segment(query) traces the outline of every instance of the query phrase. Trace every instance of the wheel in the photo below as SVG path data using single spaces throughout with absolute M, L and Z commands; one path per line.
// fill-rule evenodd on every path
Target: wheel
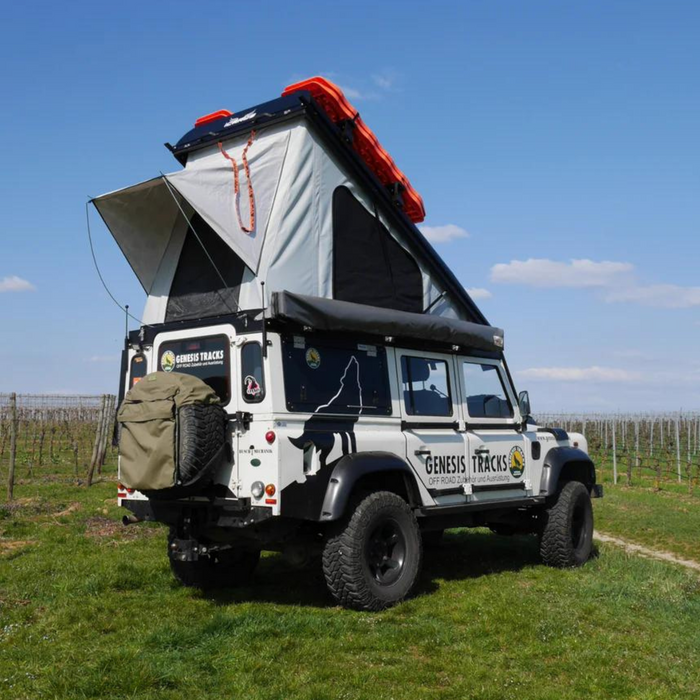
M 419 575 L 422 558 L 422 544 L 418 524 L 410 506 L 399 496 L 390 492 L 375 492 L 363 498 L 345 521 L 327 538 L 322 557 L 324 576 L 331 595 L 342 606 L 359 610 L 379 611 L 398 603 L 411 593 Z
M 550 566 L 561 568 L 580 566 L 588 560 L 592 552 L 593 516 L 590 495 L 585 485 L 579 482 L 573 481 L 566 483 L 558 494 L 555 502 L 547 511 L 540 541 L 540 554 L 544 563 Z
M 440 546 L 442 542 L 444 534 L 444 529 L 436 530 L 422 531 L 421 534 L 422 542 L 424 547 L 432 548 Z
M 223 408 L 218 404 L 190 404 L 181 407 L 178 412 L 178 426 L 179 430 L 178 449 L 178 477 L 184 486 L 194 481 L 203 472 L 209 472 L 213 466 L 218 466 L 222 458 L 225 441 L 225 422 Z
M 250 580 L 260 558 L 260 550 L 240 550 L 231 549 L 220 552 L 216 552 L 209 556 L 201 557 L 195 561 L 179 561 L 169 558 L 172 573 L 177 581 L 183 586 L 209 590 L 220 588 L 233 587 L 245 584 Z M 169 539 L 169 545 L 173 538 L 172 533 Z

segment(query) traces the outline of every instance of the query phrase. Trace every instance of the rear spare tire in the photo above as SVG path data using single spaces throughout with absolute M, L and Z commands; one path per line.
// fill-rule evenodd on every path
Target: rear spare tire
M 409 505 L 397 494 L 385 491 L 372 493 L 359 502 L 354 510 L 328 537 L 323 552 L 323 569 L 328 589 L 335 600 L 345 607 L 361 610 L 377 611 L 392 606 L 410 595 L 418 578 L 422 560 L 422 543 L 417 521 Z
M 546 512 L 546 517 L 540 540 L 540 554 L 544 563 L 552 567 L 561 568 L 581 566 L 590 558 L 592 550 L 593 522 L 593 514 L 589 491 L 582 482 L 572 481 L 564 484 L 550 508 Z

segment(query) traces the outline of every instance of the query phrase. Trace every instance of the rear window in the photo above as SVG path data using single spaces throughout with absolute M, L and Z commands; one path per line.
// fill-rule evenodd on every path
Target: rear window
M 284 339 L 283 350 L 285 392 L 288 411 L 364 415 L 391 415 L 391 402 L 385 349 L 374 345 L 322 342 L 309 338 L 297 336 Z
M 229 402 L 231 395 L 229 348 L 228 337 L 223 335 L 213 336 L 165 342 L 160 345 L 157 370 L 167 372 L 179 372 L 195 376 L 202 380 L 214 390 L 224 405 Z

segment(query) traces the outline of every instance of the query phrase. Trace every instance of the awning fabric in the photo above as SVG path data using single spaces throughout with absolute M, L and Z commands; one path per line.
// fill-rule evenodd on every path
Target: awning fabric
M 441 342 L 462 347 L 499 352 L 504 349 L 504 331 L 498 328 L 455 319 L 401 311 L 330 299 L 300 295 L 285 291 L 271 294 L 271 318 L 303 327 L 309 327 L 318 331 L 329 331 L 337 333 L 356 333 L 415 340 Z

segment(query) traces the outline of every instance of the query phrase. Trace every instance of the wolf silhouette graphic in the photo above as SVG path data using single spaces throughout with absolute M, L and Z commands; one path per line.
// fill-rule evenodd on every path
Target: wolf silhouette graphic
M 360 381 L 360 364 L 353 354 L 344 370 L 337 393 L 328 402 L 316 408 L 314 415 L 305 422 L 304 430 L 300 436 L 288 439 L 296 448 L 304 450 L 315 450 L 319 455 L 320 469 L 327 467 L 327 461 L 335 446 L 337 437 L 341 440 L 342 455 L 358 452 L 354 427 L 362 411 L 363 405 L 362 389 Z M 326 415 L 342 412 L 346 415 Z M 352 414 L 347 414 L 347 410 L 353 410 Z

